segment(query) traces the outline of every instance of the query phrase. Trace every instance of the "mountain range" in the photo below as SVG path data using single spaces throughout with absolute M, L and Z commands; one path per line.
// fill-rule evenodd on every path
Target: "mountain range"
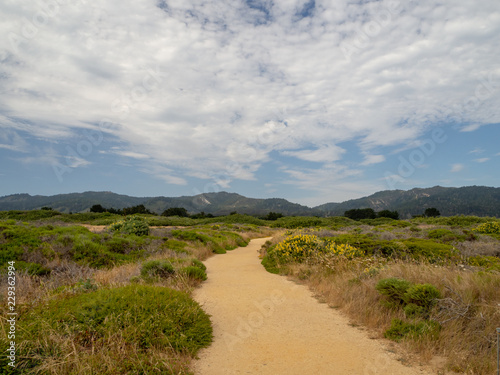
M 226 215 L 233 212 L 262 216 L 270 212 L 278 212 L 284 215 L 311 216 L 342 216 L 346 210 L 361 208 L 372 208 L 376 211 L 387 210 L 398 211 L 401 218 L 409 218 L 413 215 L 422 214 L 426 208 L 435 207 L 445 216 L 459 215 L 500 216 L 500 188 L 479 186 L 472 186 L 456 188 L 436 186 L 431 188 L 415 188 L 407 191 L 401 190 L 390 190 L 378 192 L 372 195 L 339 203 L 327 203 L 313 208 L 290 202 L 282 198 L 260 199 L 250 198 L 234 193 L 222 192 L 201 194 L 193 196 L 169 197 L 135 197 L 108 192 L 90 192 L 63 194 L 49 196 L 17 194 L 0 197 L 0 211 L 11 210 L 29 210 L 48 207 L 61 212 L 86 212 L 94 205 L 99 204 L 106 208 L 118 209 L 142 204 L 151 211 L 161 214 L 165 209 L 172 207 L 183 207 L 190 213 L 206 212 L 215 215 Z

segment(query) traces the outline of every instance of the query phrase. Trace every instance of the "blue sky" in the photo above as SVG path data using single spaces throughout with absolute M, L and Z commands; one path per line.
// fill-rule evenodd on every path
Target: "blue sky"
M 93 190 L 140 196 L 181 196 L 213 191 L 232 191 L 251 197 L 280 197 L 310 206 L 361 197 L 381 190 L 419 187 L 480 185 L 499 186 L 500 125 L 500 9 L 496 1 L 403 1 L 231 0 L 220 2 L 197 0 L 107 0 L 95 4 L 84 0 L 44 0 L 27 4 L 8 0 L 0 6 L 0 128 L 0 195 L 23 193 L 48 195 Z

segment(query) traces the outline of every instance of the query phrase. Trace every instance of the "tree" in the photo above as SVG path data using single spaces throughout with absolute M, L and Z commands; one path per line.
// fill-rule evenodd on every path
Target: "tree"
M 106 210 L 103 206 L 99 204 L 95 204 L 90 208 L 90 212 L 97 213 L 101 213 L 106 212 Z
M 146 208 L 144 208 L 146 207 L 142 204 L 139 205 L 122 209 L 123 215 L 142 214 L 154 214 Z
M 345 210 L 344 216 L 354 220 L 369 219 L 375 219 L 377 216 L 375 212 L 372 208 L 365 208 L 363 209 L 353 209 L 346 211 Z
M 399 220 L 399 214 L 397 211 L 383 210 L 379 212 L 378 211 L 377 215 L 379 218 L 384 217 L 390 218 L 395 220 Z
M 283 214 L 275 212 L 269 212 L 267 215 L 262 218 L 262 219 L 267 220 L 274 221 L 284 216 L 283 215 Z
M 436 208 L 427 208 L 425 211 L 424 215 L 427 217 L 437 217 L 441 215 L 439 210 Z
M 202 212 L 189 216 L 193 219 L 213 218 L 214 217 L 211 213 L 207 214 L 203 211 Z
M 173 207 L 166 209 L 162 214 L 162 216 L 167 216 L 167 217 L 171 216 L 188 217 L 189 215 L 186 209 L 182 207 Z

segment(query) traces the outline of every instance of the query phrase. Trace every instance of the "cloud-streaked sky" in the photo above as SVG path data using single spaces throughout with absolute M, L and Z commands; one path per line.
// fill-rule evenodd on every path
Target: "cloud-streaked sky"
M 380 190 L 435 186 L 500 185 L 498 170 L 500 158 L 500 7 L 497 0 L 396 1 L 248 0 L 207 1 L 203 0 L 104 0 L 98 3 L 84 0 L 43 0 L 32 2 L 4 0 L 0 6 L 0 195 L 24 192 L 43 195 L 90 190 L 105 190 L 137 196 L 179 196 L 211 191 L 231 191 L 252 197 L 280 197 L 308 205 L 357 198 Z

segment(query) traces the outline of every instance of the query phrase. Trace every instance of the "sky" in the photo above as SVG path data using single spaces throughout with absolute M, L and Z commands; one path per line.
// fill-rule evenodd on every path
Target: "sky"
M 189 196 L 207 192 L 228 191 L 256 198 L 278 197 L 310 206 L 362 197 L 383 190 L 436 186 L 500 186 L 500 63 L 500 7 L 497 0 L 383 1 L 351 0 L 105 0 L 98 2 L 83 0 L 42 0 L 30 2 L 3 0 L 0 7 L 0 195 L 23 193 L 47 195 L 88 191 L 108 191 L 135 196 Z

